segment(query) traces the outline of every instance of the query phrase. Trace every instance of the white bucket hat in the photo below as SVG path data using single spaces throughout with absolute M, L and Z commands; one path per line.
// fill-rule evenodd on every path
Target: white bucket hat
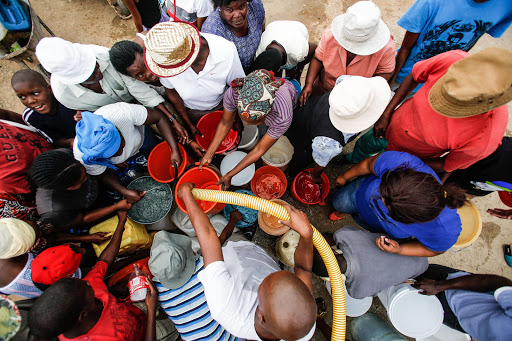
M 372 1 L 359 1 L 347 9 L 346 13 L 335 17 L 332 23 L 332 29 L 333 35 L 337 42 L 347 50 L 358 55 L 370 55 L 379 51 L 387 44 L 390 38 L 390 32 L 386 24 L 382 21 L 380 9 Z
M 51 77 L 64 84 L 79 84 L 87 80 L 93 73 L 96 66 L 96 57 L 90 48 L 86 45 L 70 42 L 57 37 L 45 37 L 37 44 L 35 53 L 39 61 L 46 70 L 52 74 Z
M 144 57 L 146 65 L 151 72 L 160 77 L 170 77 L 175 76 L 183 72 L 190 67 L 195 60 L 199 52 L 200 46 L 200 38 L 199 31 L 192 24 L 181 22 L 165 22 L 155 25 L 147 34 L 144 40 L 145 44 Z
M 335 86 L 329 96 L 329 117 L 334 127 L 339 130 L 345 133 L 358 133 L 372 126 L 379 118 L 388 104 L 391 97 L 391 90 L 386 80 L 381 77 L 366 78 L 358 76 L 352 76 Z

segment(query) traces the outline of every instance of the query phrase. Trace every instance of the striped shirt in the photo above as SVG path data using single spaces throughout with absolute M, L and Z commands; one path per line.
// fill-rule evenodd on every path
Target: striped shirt
M 175 325 L 183 340 L 188 341 L 196 340 L 201 341 L 244 341 L 241 339 L 237 338 L 229 333 L 212 318 L 207 304 L 203 284 L 197 279 L 197 274 L 204 269 L 203 259 L 200 256 L 196 263 L 196 267 L 194 273 L 188 282 L 180 288 L 170 290 L 164 287 L 157 278 L 152 278 L 159 292 L 159 300 L 162 307 Z
M 286 80 L 284 84 L 280 87 L 276 93 L 276 97 L 272 105 L 272 108 L 270 112 L 265 118 L 264 122 L 268 129 L 267 133 L 270 138 L 279 139 L 289 128 L 292 122 L 294 109 L 298 103 L 298 98 L 297 91 L 292 83 Z M 238 94 L 231 88 L 229 88 L 224 95 L 224 109 L 231 112 L 237 112 L 237 108 Z

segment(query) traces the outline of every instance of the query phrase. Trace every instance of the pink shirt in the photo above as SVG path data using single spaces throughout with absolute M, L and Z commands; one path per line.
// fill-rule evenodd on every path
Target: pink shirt
M 389 142 L 387 150 L 395 150 L 409 153 L 423 159 L 439 157 L 448 151 L 443 168 L 449 173 L 457 169 L 464 169 L 489 155 L 496 150 L 501 143 L 507 126 L 508 118 L 508 111 L 507 104 L 482 114 L 463 118 L 450 118 L 437 113 L 431 107 L 428 98 L 430 90 L 436 81 L 445 74 L 450 66 L 457 61 L 469 56 L 469 53 L 459 50 L 453 50 L 416 63 L 413 68 L 412 75 L 417 82 L 425 84 L 415 95 L 400 106 L 393 115 L 389 126 L 386 132 L 386 137 Z
M 332 90 L 338 77 L 342 75 L 355 75 L 365 77 L 371 77 L 376 74 L 393 72 L 395 68 L 395 60 L 396 48 L 391 35 L 389 41 L 381 50 L 373 54 L 365 56 L 357 55 L 348 66 L 346 66 L 347 56 L 347 52 L 336 40 L 333 35 L 331 25 L 323 33 L 319 44 L 315 51 L 315 57 L 323 62 L 323 68 L 320 73 L 320 79 L 316 82 L 322 92 L 326 92 Z

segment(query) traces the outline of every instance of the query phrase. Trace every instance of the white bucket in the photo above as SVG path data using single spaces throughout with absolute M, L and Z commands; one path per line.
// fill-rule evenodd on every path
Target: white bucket
M 344 290 L 345 294 L 346 310 L 346 315 L 350 317 L 358 317 L 363 315 L 370 309 L 373 302 L 373 297 L 366 297 L 361 299 L 357 299 L 350 296 L 347 291 L 345 285 L 346 278 L 344 274 L 342 274 Z M 321 277 L 324 279 L 324 283 L 330 295 L 332 295 L 331 290 L 330 279 Z
M 443 322 L 444 312 L 441 304 L 437 297 L 419 294 L 419 290 L 415 289 L 409 284 L 401 284 L 381 291 L 378 296 L 388 313 L 388 317 L 395 328 L 401 333 L 412 338 L 426 338 L 436 333 L 440 328 Z
M 238 144 L 238 149 L 240 150 L 244 150 L 249 151 L 253 149 L 255 147 L 259 140 L 259 133 L 257 125 L 247 125 L 243 122 L 244 128 L 239 145 Z
M 284 171 L 291 160 L 294 152 L 294 148 L 286 136 L 282 136 L 276 142 L 262 157 L 263 162 L 267 165 L 274 166 L 279 168 Z
M 451 328 L 443 324 L 437 332 L 431 336 L 424 338 L 417 338 L 416 341 L 447 341 L 445 340 L 454 341 L 471 341 L 470 335 L 461 332 L 457 330 Z
M 223 177 L 225 175 L 241 162 L 240 161 L 248 154 L 240 151 L 236 151 L 224 157 L 221 163 L 220 167 L 220 171 Z M 241 186 L 245 185 L 250 182 L 255 172 L 255 167 L 254 163 L 245 168 L 236 175 L 232 177 L 231 181 L 231 185 L 236 186 Z

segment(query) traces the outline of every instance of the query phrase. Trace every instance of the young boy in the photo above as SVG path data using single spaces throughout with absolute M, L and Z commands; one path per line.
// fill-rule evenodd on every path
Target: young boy
M 212 316 L 219 324 L 236 337 L 252 340 L 310 340 L 315 330 L 316 306 L 312 293 L 312 276 L 313 254 L 312 229 L 306 214 L 287 205 L 291 220 L 284 223 L 299 233 L 300 240 L 295 253 L 295 274 L 285 271 L 281 271 L 273 259 L 261 248 L 247 241 L 228 242 L 226 246 L 222 248 L 218 237 L 206 214 L 200 209 L 192 194 L 193 183 L 185 183 L 179 189 L 178 195 L 184 202 L 200 243 L 205 268 L 197 275 L 204 288 L 205 297 Z
M 35 302 L 30 312 L 28 321 L 31 332 L 38 338 L 51 338 L 59 336 L 59 340 L 67 340 L 77 338 L 81 340 L 146 340 L 144 341 L 155 340 L 155 320 L 157 304 L 157 291 L 151 281 L 146 300 L 148 311 L 148 316 L 135 306 L 119 303 L 113 295 L 109 293 L 103 281 L 107 269 L 114 261 L 120 246 L 127 216 L 127 211 L 118 211 L 119 223 L 109 244 L 101 254 L 98 261 L 91 271 L 85 276 L 83 280 L 70 278 L 63 279 L 50 286 Z
M 36 128 L 41 135 L 49 142 L 59 147 L 71 147 L 75 133 L 75 128 L 76 122 L 73 117 L 77 112 L 66 107 L 56 100 L 49 85 L 41 74 L 35 71 L 27 69 L 23 69 L 14 73 L 11 79 L 11 85 L 16 94 L 23 104 L 27 107 L 22 114 L 23 121 L 28 125 Z

